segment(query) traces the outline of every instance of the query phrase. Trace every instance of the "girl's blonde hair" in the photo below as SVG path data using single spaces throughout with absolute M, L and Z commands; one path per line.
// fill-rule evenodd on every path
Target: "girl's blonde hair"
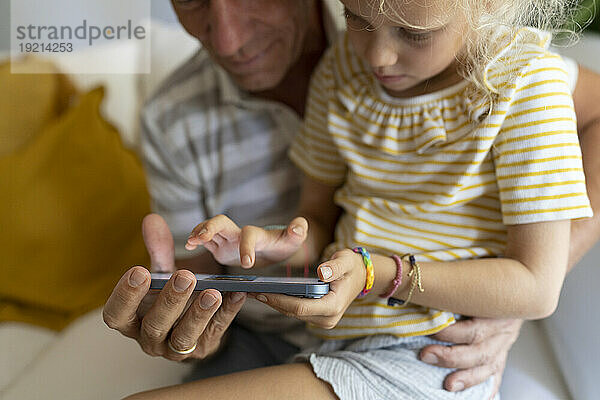
M 496 57 L 498 50 L 496 41 L 498 36 L 500 30 L 513 38 L 522 27 L 533 27 L 553 34 L 553 38 L 559 38 L 562 43 L 573 43 L 576 39 L 581 27 L 573 23 L 573 15 L 578 6 L 579 0 L 448 0 L 449 9 L 458 10 L 460 16 L 465 16 L 468 30 L 463 51 L 459 56 L 461 75 L 473 83 L 474 90 L 487 98 L 491 109 L 496 101 L 497 93 L 495 89 L 487 84 L 485 75 L 486 67 Z M 431 21 L 429 26 L 414 26 L 407 22 L 400 11 L 401 5 L 420 0 L 374 0 L 379 2 L 379 11 L 394 21 L 415 28 L 427 29 L 439 25 L 439 21 Z

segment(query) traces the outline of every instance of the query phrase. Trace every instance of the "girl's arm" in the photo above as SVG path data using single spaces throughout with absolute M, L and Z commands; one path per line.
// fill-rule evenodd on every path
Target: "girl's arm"
M 487 259 L 446 263 L 422 263 L 424 293 L 414 293 L 413 301 L 419 304 L 450 310 L 472 316 L 495 317 L 541 318 L 552 313 L 556 306 L 567 266 L 572 266 L 596 240 L 600 227 L 600 217 L 596 217 L 574 221 L 572 225 L 567 221 L 549 222 L 509 226 L 507 246 L 504 259 Z M 595 165 L 600 166 L 592 151 L 600 140 L 594 133 L 600 122 L 596 98 L 599 89 L 596 75 L 581 67 L 577 85 L 581 89 L 582 85 L 586 90 L 575 90 L 574 98 L 577 112 L 579 137 L 584 153 L 584 164 L 587 175 L 587 189 L 594 209 L 594 193 L 600 190 L 600 185 L 590 172 L 596 170 Z M 468 286 L 455 286 L 455 279 L 468 281 Z M 553 98 L 554 103 L 561 104 L 562 98 Z M 460 291 L 459 296 L 453 296 L 451 291 Z M 407 294 L 401 290 L 398 294 L 402 297 Z M 513 123 L 527 122 L 521 119 Z M 445 271 L 444 265 L 452 267 Z M 511 139 L 519 138 L 513 130 L 515 137 Z M 575 240 L 570 241 L 571 234 Z M 389 273 L 385 268 L 383 274 Z
M 571 220 L 564 220 L 507 226 L 507 245 L 504 258 L 491 258 L 446 262 L 420 262 L 424 292 L 414 291 L 411 302 L 433 308 L 447 310 L 466 315 L 482 317 L 535 319 L 545 317 L 553 313 L 557 304 L 568 263 Z M 331 242 L 333 229 L 339 215 L 339 210 L 333 206 L 333 195 L 336 189 L 305 176 L 301 204 L 301 213 L 309 222 L 308 246 L 314 260 L 321 253 L 325 245 Z M 375 280 L 371 297 L 387 292 L 396 274 L 396 264 L 390 257 L 372 254 L 375 271 Z M 409 267 L 404 263 L 402 284 L 393 296 L 402 299 L 406 298 L 410 286 Z M 348 268 L 365 269 L 361 257 L 354 254 L 355 261 Z M 364 284 L 364 273 L 349 274 L 347 270 L 343 273 L 363 280 L 361 284 L 347 286 L 360 289 Z M 334 275 L 326 281 L 332 281 L 342 278 L 333 264 Z M 345 297 L 351 300 L 357 293 L 352 293 Z M 335 263 L 326 261 L 321 266 Z
M 552 313 L 556 307 L 562 283 L 565 275 L 569 248 L 570 220 L 507 226 L 507 245 L 505 257 L 447 262 L 420 262 L 424 292 L 415 291 L 410 302 L 433 308 L 447 310 L 470 316 L 495 317 L 542 318 Z M 327 329 L 334 327 L 365 285 L 365 267 L 361 256 L 347 249 L 335 253 L 332 258 L 318 265 L 317 272 L 322 280 L 330 283 L 330 293 L 320 299 L 305 299 L 276 294 L 248 294 L 285 314 Z M 312 257 L 316 257 L 330 240 L 332 231 L 339 214 L 332 201 L 335 189 L 305 177 L 301 207 L 302 213 L 309 221 L 308 245 Z M 388 291 L 396 275 L 396 265 L 391 257 L 371 253 L 375 272 L 374 286 L 368 297 L 373 298 Z M 410 268 L 404 263 L 402 283 L 392 297 L 406 299 L 410 282 L 408 275 Z M 243 243 L 239 249 L 248 247 Z
M 496 377 L 495 382 L 500 385 L 507 353 L 518 336 L 521 320 L 488 319 L 476 318 L 461 321 L 433 336 L 433 338 L 459 345 L 453 346 L 432 345 L 423 349 L 420 354 L 422 361 L 425 354 L 433 354 L 438 361 L 437 366 L 458 369 L 446 377 L 444 387 L 448 390 L 454 390 L 456 383 L 460 381 L 467 388 L 487 380 L 492 373 Z M 583 162 L 588 196 L 594 212 L 594 217 L 572 221 L 571 234 L 568 270 L 572 269 L 580 259 L 597 241 L 600 234 L 600 75 L 580 66 L 576 89 L 573 94 L 574 105 L 577 118 L 577 129 L 583 155 Z
M 482 317 L 514 317 L 530 319 L 542 318 L 552 314 L 557 305 L 561 287 L 566 271 L 569 250 L 570 220 L 558 221 L 509 226 L 507 247 L 504 258 L 492 258 L 447 262 L 420 262 L 424 292 L 414 291 L 411 302 L 429 307 L 451 311 L 466 315 Z M 391 258 L 378 255 L 372 255 L 375 272 L 374 294 L 384 293 L 390 285 L 396 274 L 396 266 Z M 408 265 L 404 263 L 402 284 L 393 296 L 405 300 L 411 280 L 407 275 L 410 269 Z
M 446 262 L 420 262 L 424 292 L 415 291 L 410 302 L 433 308 L 447 310 L 470 316 L 491 317 L 514 317 L 531 319 L 542 318 L 552 313 L 555 309 L 566 270 L 569 248 L 570 220 L 508 226 L 506 257 Z M 263 294 L 257 298 L 284 313 L 326 328 L 335 326 L 347 308 L 365 285 L 365 269 L 361 256 L 345 249 L 333 255 L 331 259 L 318 266 L 318 274 L 325 281 L 330 282 L 331 293 L 319 300 L 293 298 L 288 296 L 272 294 Z M 339 214 L 332 201 L 335 189 L 306 177 L 300 209 L 309 222 L 308 246 L 312 257 L 316 257 L 331 240 L 331 233 Z M 393 258 L 371 253 L 376 276 L 370 296 L 374 297 L 388 291 L 396 274 L 396 266 Z M 392 297 L 406 299 L 410 285 L 409 266 L 404 263 L 402 284 Z M 331 274 L 323 270 L 328 267 Z

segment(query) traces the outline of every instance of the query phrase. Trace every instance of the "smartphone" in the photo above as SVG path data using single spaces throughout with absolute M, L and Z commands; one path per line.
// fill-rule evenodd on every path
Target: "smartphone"
M 249 275 L 223 275 L 195 274 L 196 278 L 196 283 L 194 291 L 200 291 L 211 288 L 224 292 L 244 292 L 267 293 L 277 293 L 300 297 L 313 298 L 321 298 L 329 292 L 329 283 L 323 282 L 316 278 L 290 277 L 253 276 Z M 162 289 L 171 276 L 171 273 L 152 273 L 150 290 L 158 290 Z

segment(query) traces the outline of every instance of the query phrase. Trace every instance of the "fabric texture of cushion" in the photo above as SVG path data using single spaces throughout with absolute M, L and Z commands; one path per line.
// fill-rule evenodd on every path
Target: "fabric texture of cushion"
M 36 73 L 41 70 L 58 72 L 52 64 L 36 58 L 29 58 L 21 63 L 22 68 L 32 73 L 24 74 L 11 74 L 11 63 L 0 64 L 0 86 L 2 90 L 0 97 L 0 157 L 11 153 L 27 143 L 43 126 L 66 110 L 68 104 L 76 92 L 70 81 L 64 75 Z

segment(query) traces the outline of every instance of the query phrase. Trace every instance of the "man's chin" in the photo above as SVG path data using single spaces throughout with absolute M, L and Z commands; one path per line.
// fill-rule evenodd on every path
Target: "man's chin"
M 259 74 L 243 75 L 233 75 L 232 77 L 237 86 L 246 91 L 251 92 L 258 92 L 270 90 L 275 88 L 280 82 L 282 78 L 274 74 L 264 73 Z

